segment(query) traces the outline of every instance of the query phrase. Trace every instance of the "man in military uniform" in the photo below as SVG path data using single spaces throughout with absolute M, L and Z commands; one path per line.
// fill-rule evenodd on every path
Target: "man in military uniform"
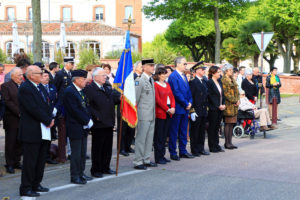
M 65 88 L 67 88 L 71 83 L 71 79 L 72 77 L 71 72 L 74 66 L 74 58 L 70 57 L 65 57 L 64 60 L 65 65 L 63 69 L 57 72 L 54 80 L 54 84 L 57 90 L 58 96 L 58 114 L 57 112 L 58 118 L 58 157 L 60 162 L 65 162 L 66 158 L 66 152 L 65 148 L 66 144 L 66 131 L 65 126 L 64 109 L 62 103 L 62 98 Z
M 191 151 L 192 155 L 198 157 L 202 154 L 203 155 L 209 155 L 209 153 L 204 150 L 205 136 L 205 132 L 207 113 L 207 89 L 206 80 L 204 77 L 206 68 L 203 64 L 203 60 L 194 65 L 192 68 L 195 74 L 195 78 L 189 82 L 189 84 L 193 99 L 192 107 L 190 112 L 191 114 L 191 122 L 190 137 Z
M 156 163 L 150 162 L 153 141 L 155 120 L 155 94 L 154 81 L 152 75 L 154 72 L 154 59 L 148 59 L 146 60 L 142 60 L 143 69 L 144 71 L 142 75 L 136 79 L 135 85 L 136 89 L 136 101 L 137 105 L 138 119 L 137 132 L 135 142 L 135 157 L 133 162 L 134 164 L 134 168 L 144 170 L 148 167 L 157 167 Z
M 72 73 L 72 84 L 66 88 L 63 97 L 63 105 L 65 110 L 66 122 L 66 127 L 67 135 L 70 139 L 71 153 L 71 160 L 70 165 L 71 175 L 71 182 L 75 184 L 86 184 L 88 180 L 92 180 L 92 178 L 85 175 L 84 173 L 87 148 L 87 137 L 89 130 L 93 125 L 93 120 L 92 122 L 91 116 L 88 110 L 87 99 L 85 95 L 82 90 L 86 85 L 87 72 L 83 70 L 73 70 Z

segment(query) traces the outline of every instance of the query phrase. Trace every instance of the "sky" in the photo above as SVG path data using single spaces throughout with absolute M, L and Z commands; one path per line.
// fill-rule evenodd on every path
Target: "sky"
M 171 22 L 170 20 L 159 20 L 153 21 L 153 22 L 146 18 L 144 14 L 142 19 L 143 21 L 143 32 L 142 37 L 143 43 L 146 42 L 151 42 L 155 36 L 155 35 L 159 33 L 163 33 L 168 27 Z M 143 6 L 152 0 L 142 0 Z

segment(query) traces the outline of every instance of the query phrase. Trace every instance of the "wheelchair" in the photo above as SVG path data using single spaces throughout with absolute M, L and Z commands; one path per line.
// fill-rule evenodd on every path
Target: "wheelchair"
M 260 126 L 258 121 L 255 117 L 254 111 L 252 110 L 245 110 L 247 111 L 238 110 L 237 121 L 237 122 L 233 129 L 233 135 L 237 138 L 241 138 L 245 135 L 251 136 L 250 137 L 250 139 L 254 139 L 255 135 L 260 132 Z M 263 135 L 265 139 L 266 137 L 266 131 L 263 131 Z

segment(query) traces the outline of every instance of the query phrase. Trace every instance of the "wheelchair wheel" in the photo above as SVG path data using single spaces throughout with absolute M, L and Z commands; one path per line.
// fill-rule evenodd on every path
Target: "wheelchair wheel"
M 240 138 L 244 136 L 244 128 L 240 125 L 236 125 L 238 126 L 235 126 L 233 130 L 233 134 L 236 138 Z

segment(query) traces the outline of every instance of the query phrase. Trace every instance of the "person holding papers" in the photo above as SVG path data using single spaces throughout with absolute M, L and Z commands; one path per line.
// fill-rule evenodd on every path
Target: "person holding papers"
M 72 84 L 65 89 L 63 97 L 63 105 L 65 110 L 66 122 L 66 129 L 67 135 L 70 139 L 71 153 L 71 160 L 70 164 L 71 176 L 71 182 L 75 184 L 86 184 L 88 180 L 92 180 L 92 178 L 85 175 L 84 173 L 87 148 L 87 137 L 89 130 L 93 125 L 93 122 L 89 113 L 88 108 L 88 102 L 86 97 L 82 90 L 86 85 L 87 72 L 83 70 L 73 70 L 72 73 Z
M 37 192 L 47 192 L 50 190 L 40 185 L 43 178 L 44 169 L 46 160 L 46 156 L 50 140 L 51 140 L 50 129 L 54 124 L 54 122 L 49 104 L 46 98 L 41 91 L 39 87 L 40 81 L 41 83 L 42 72 L 40 68 L 36 66 L 29 66 L 26 71 L 26 80 L 19 88 L 18 98 L 20 111 L 19 135 L 23 148 L 23 166 L 22 170 L 21 183 L 19 191 L 21 196 L 37 197 L 41 195 Z M 45 129 L 49 131 L 41 131 Z

